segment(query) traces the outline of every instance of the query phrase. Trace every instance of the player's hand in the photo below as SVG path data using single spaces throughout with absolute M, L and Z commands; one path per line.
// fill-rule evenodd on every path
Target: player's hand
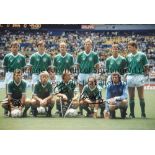
M 68 100 L 67 96 L 63 94 L 62 97 L 63 100 L 66 101 Z
M 19 110 L 22 111 L 22 106 L 19 106 Z
M 47 103 L 47 99 L 44 99 L 43 102 L 44 107 Z

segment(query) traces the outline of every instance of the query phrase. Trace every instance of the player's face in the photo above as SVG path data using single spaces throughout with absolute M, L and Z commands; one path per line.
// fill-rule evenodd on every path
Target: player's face
M 18 52 L 19 48 L 19 46 L 17 45 L 12 45 L 11 48 L 11 52 L 16 53 Z
M 112 80 L 114 83 L 118 83 L 119 81 L 119 76 L 117 75 L 112 75 Z
M 65 54 L 67 50 L 66 44 L 60 44 L 59 51 L 60 49 L 61 54 Z
M 71 73 L 70 73 L 66 74 L 66 76 L 64 77 L 64 81 L 67 82 L 70 80 L 71 80 Z
M 49 74 L 51 80 L 55 78 L 55 72 L 54 71 L 50 71 Z
M 22 74 L 21 73 L 17 73 L 14 75 L 14 79 L 16 82 L 20 82 L 22 78 Z
M 42 84 L 46 84 L 48 81 L 48 76 L 46 75 L 41 75 L 40 79 Z
M 84 48 L 86 52 L 90 52 L 92 47 L 92 46 L 91 42 L 87 41 L 89 42 L 85 42 L 84 47 Z
M 129 52 L 133 53 L 137 50 L 136 49 L 134 46 L 128 45 L 128 48 Z
M 38 47 L 38 51 L 40 52 L 44 52 L 45 51 L 45 47 L 44 44 L 39 44 Z
M 112 48 L 112 53 L 114 54 L 118 54 L 118 45 L 113 45 Z
M 91 88 L 94 88 L 96 85 L 95 80 L 92 78 L 90 78 L 88 82 L 88 86 Z

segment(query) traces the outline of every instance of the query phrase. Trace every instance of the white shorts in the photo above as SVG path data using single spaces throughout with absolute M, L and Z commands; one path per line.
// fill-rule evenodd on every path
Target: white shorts
M 35 85 L 39 80 L 39 74 L 32 74 L 32 84 Z
M 5 79 L 5 84 L 9 84 L 13 79 L 13 72 L 6 72 Z
M 84 86 L 85 85 L 88 83 L 88 78 L 91 76 L 93 76 L 92 72 L 91 74 L 86 74 L 80 73 L 78 76 L 78 83 Z
M 139 87 L 144 86 L 146 79 L 147 78 L 143 75 L 127 75 L 127 83 L 128 87 Z

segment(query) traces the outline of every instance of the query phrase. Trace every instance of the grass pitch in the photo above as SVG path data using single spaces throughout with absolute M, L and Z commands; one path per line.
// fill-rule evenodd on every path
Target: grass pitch
M 154 130 L 155 128 L 155 91 L 153 90 L 145 90 L 146 111 L 147 119 L 141 119 L 140 107 L 138 99 L 136 94 L 135 114 L 136 118 L 134 119 L 127 119 L 123 120 L 118 118 L 120 117 L 119 109 L 118 111 L 117 109 L 116 115 L 118 119 L 112 120 L 107 120 L 99 118 L 98 119 L 88 118 L 61 118 L 57 117 L 47 118 L 43 116 L 38 117 L 36 118 L 32 118 L 34 117 L 30 116 L 26 118 L 5 118 L 3 115 L 3 110 L 1 106 L 0 107 L 0 130 Z M 5 94 L 5 90 L 1 88 L 0 93 L 0 100 L 4 99 Z M 31 91 L 28 91 L 28 95 L 26 96 L 30 97 L 31 95 Z M 105 91 L 103 91 L 103 96 L 105 96 Z M 53 109 L 52 113 L 54 113 L 56 109 Z M 129 107 L 127 113 L 129 114 Z

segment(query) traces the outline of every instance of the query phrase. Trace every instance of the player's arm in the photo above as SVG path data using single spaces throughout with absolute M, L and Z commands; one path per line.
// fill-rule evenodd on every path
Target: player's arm
M 128 95 L 127 91 L 128 93 L 127 89 L 127 85 L 125 83 L 123 90 L 123 92 L 121 96 L 117 96 L 113 98 L 115 98 L 115 100 L 120 100 L 121 101 L 125 99 L 127 99 Z
M 53 95 L 52 89 L 52 85 L 50 83 L 49 93 L 51 94 L 42 101 L 48 102 L 47 101 L 51 99 L 52 99 Z
M 148 60 L 145 54 L 143 54 L 142 60 L 143 58 L 144 71 L 144 75 L 148 76 L 146 75 L 148 75 L 150 70 L 149 67 Z
M 37 83 L 34 87 L 33 98 L 38 101 L 41 102 L 42 102 L 42 99 L 38 97 L 37 93 L 38 95 L 38 89 L 40 88 L 37 87 Z
M 94 66 L 97 71 L 98 71 L 100 66 L 99 65 L 99 59 L 97 53 L 94 58 L 94 63 L 95 65 Z
M 21 100 L 21 106 L 22 108 L 25 104 L 26 98 L 26 84 L 25 82 L 22 90 L 22 96 L 20 102 Z
M 33 98 L 37 101 L 42 102 L 42 99 L 37 96 L 37 94 L 33 94 Z
M 7 71 L 8 62 L 7 59 L 8 61 L 7 56 L 5 56 L 3 60 L 2 65 L 4 69 L 5 74 Z

